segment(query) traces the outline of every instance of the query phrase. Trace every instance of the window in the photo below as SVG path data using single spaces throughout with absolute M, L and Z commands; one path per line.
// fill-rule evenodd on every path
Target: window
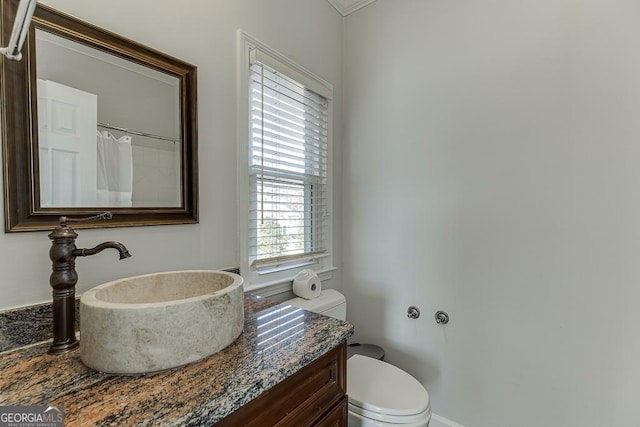
M 245 164 L 239 168 L 243 174 L 240 197 L 245 199 L 246 221 L 243 243 L 243 276 L 249 280 L 248 288 L 275 281 L 291 279 L 300 268 L 321 270 L 331 264 L 330 243 L 331 220 L 330 215 L 329 166 L 331 86 L 322 81 L 280 55 L 242 33 L 241 37 L 246 41 L 241 53 L 247 57 L 243 75 L 246 98 L 244 120 L 245 132 L 240 132 Z

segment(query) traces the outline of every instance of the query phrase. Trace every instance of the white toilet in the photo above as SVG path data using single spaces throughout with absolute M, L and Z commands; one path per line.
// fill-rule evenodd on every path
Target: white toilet
M 347 361 L 347 384 L 349 427 L 428 427 L 431 416 L 431 409 L 428 393 L 418 381 L 406 372 L 386 362 L 358 354 L 357 347 L 350 347 L 356 351 Z M 336 290 L 328 289 L 322 291 L 320 296 L 310 300 L 296 298 L 283 302 L 287 304 L 343 320 L 346 320 L 346 298 Z

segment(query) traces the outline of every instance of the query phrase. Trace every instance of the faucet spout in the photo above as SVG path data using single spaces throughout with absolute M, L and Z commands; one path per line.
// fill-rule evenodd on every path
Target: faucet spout
M 131 255 L 126 247 L 122 243 L 114 241 L 107 241 L 109 242 L 104 242 L 94 247 L 89 249 L 85 248 L 73 250 L 73 255 L 77 257 L 78 256 L 90 256 L 101 252 L 106 249 L 110 248 L 118 250 L 119 254 L 121 260 L 131 257 Z

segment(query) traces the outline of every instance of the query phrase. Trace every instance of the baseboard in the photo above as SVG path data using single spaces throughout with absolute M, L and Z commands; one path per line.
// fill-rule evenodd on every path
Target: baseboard
M 429 424 L 429 427 L 464 427 L 464 426 L 460 424 L 438 415 L 434 413 L 435 414 L 432 414 L 431 420 Z

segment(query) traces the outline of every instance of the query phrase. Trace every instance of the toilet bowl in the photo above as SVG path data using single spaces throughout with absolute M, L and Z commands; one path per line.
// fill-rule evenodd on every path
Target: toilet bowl
M 370 357 L 354 354 L 347 362 L 347 388 L 349 399 L 349 426 L 398 426 L 427 427 L 431 416 L 431 411 L 428 393 L 420 383 L 409 374 L 390 364 Z
M 357 347 L 350 347 L 352 355 L 347 361 L 347 386 L 349 427 L 428 427 L 431 416 L 431 409 L 428 393 L 420 382 L 404 371 L 384 361 L 358 354 Z M 283 302 L 290 305 L 344 320 L 346 319 L 346 298 L 335 290 L 328 289 L 322 291 L 319 297 L 311 300 L 296 298 Z

